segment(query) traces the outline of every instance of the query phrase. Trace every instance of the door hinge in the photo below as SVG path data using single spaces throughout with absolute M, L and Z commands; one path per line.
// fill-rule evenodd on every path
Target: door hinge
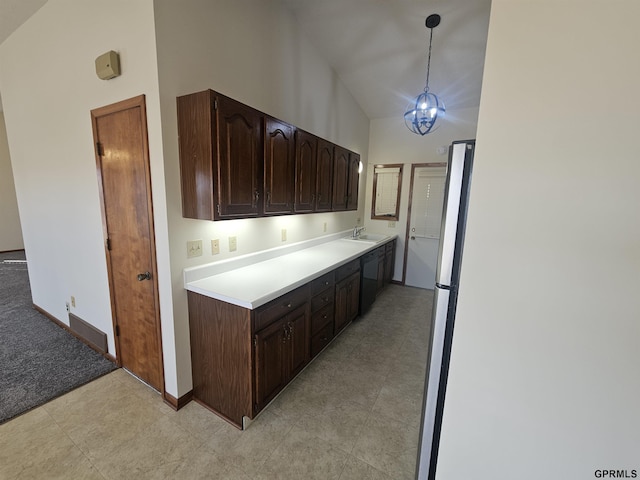
M 221 211 L 220 204 L 217 204 L 216 206 L 218 215 L 221 215 Z
M 106 241 L 106 247 L 108 251 L 111 251 L 111 243 L 110 238 L 107 238 Z
M 120 336 L 120 332 L 119 325 L 115 325 L 115 334 L 116 336 Z
M 217 110 L 218 108 L 218 100 L 216 99 L 215 98 L 213 106 L 214 110 Z
M 254 346 L 257 346 L 257 337 L 258 336 L 254 337 L 253 342 Z
M 99 142 L 96 143 L 97 152 L 98 156 L 104 156 L 104 150 L 103 145 Z

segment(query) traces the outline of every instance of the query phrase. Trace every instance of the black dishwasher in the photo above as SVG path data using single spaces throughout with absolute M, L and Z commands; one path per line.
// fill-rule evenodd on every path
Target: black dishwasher
M 377 290 L 378 278 L 378 255 L 377 250 L 375 250 L 366 254 L 361 257 L 361 277 L 360 300 L 360 315 L 364 315 L 368 311 L 375 300 Z

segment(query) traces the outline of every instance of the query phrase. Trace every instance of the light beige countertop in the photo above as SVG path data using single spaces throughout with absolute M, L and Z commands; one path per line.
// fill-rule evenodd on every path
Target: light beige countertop
M 395 235 L 362 234 L 363 238 L 369 237 L 369 240 L 353 240 L 345 238 L 351 234 L 347 231 L 296 244 L 190 268 L 184 269 L 184 285 L 186 290 L 250 309 L 254 309 L 346 263 L 394 239 Z

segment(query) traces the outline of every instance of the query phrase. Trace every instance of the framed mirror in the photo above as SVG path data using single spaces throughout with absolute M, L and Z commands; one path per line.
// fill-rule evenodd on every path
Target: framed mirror
M 372 209 L 371 218 L 379 220 L 399 221 L 399 212 L 403 164 L 389 164 L 387 165 L 374 165 L 373 187 L 372 200 Z

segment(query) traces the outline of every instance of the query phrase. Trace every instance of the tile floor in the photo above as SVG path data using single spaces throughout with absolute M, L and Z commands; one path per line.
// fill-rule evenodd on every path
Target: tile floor
M 118 370 L 0 426 L 0 479 L 205 479 L 246 480 L 287 479 L 392 480 L 413 479 L 416 457 L 432 292 L 390 285 L 378 299 L 369 313 L 353 323 L 323 352 L 242 433 L 193 401 L 176 413 L 160 400 L 160 396 L 122 370 Z

